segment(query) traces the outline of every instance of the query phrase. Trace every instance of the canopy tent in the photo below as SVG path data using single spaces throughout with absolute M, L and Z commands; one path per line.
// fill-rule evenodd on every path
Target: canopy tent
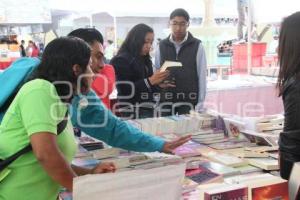
M 176 8 L 183 8 L 189 11 L 190 15 L 194 17 L 198 17 L 203 16 L 204 10 L 204 5 L 202 0 L 186 0 L 184 5 L 182 1 L 175 0 L 171 1 L 158 1 L 138 0 L 122 0 L 124 1 L 116 0 L 110 0 L 109 2 L 102 0 L 85 0 L 83 4 L 81 0 L 66 0 L 62 1 L 58 0 L 50 0 L 50 8 L 57 10 L 71 10 L 81 12 L 97 13 L 100 12 L 108 12 L 110 15 L 118 17 L 128 16 L 153 17 L 168 17 L 172 11 Z
M 18 23 L 51 23 L 50 9 L 53 10 L 76 11 L 80 13 L 90 14 L 102 12 L 107 12 L 111 15 L 117 17 L 128 16 L 161 17 L 168 17 L 171 11 L 177 8 L 181 7 L 185 9 L 190 13 L 191 17 L 204 17 L 204 0 L 186 0 L 183 2 L 180 0 L 174 0 L 170 1 L 164 0 L 159 1 L 137 0 L 112 0 L 108 1 L 100 0 L 63 0 L 20 0 L 16 1 L 6 0 L 0 0 L 0 20 L 1 24 Z M 267 22 L 280 22 L 282 18 L 292 13 L 300 10 L 300 0 L 252 0 L 255 8 L 255 15 L 258 22 L 266 23 Z M 237 0 L 212 0 L 214 4 L 214 17 L 237 17 Z
M 8 25 L 15 24 L 13 25 L 31 24 L 44 24 L 51 23 L 51 14 L 50 9 L 48 4 L 48 0 L 20 0 L 16 1 L 6 0 L 0 0 L 0 25 Z
M 165 17 L 169 16 L 170 12 L 176 8 L 180 7 L 185 9 L 190 13 L 191 17 L 204 17 L 204 0 L 186 0 L 183 2 L 178 0 L 166 1 L 153 1 L 149 2 L 148 0 L 110 0 L 109 2 L 102 0 L 85 0 L 84 3 L 80 0 L 66 0 L 62 1 L 58 0 L 50 0 L 50 8 L 58 10 L 72 10 L 80 12 L 86 11 L 90 13 L 107 12 L 111 15 L 116 17 L 129 16 L 159 17 Z M 296 0 L 280 0 L 276 1 L 272 0 L 252 0 L 255 11 L 255 16 L 258 22 L 264 23 L 269 22 L 280 22 L 282 18 L 292 13 L 300 10 L 300 1 Z M 213 0 L 214 6 L 214 17 L 237 17 L 237 0 Z

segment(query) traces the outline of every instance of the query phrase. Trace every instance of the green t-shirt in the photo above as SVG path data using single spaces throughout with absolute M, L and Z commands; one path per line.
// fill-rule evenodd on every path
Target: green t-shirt
M 45 80 L 37 79 L 27 83 L 22 87 L 6 113 L 0 127 L 0 158 L 6 158 L 29 144 L 31 135 L 40 132 L 50 132 L 57 135 L 57 125 L 64 117 L 68 107 L 60 101 L 55 88 L 53 84 Z M 11 200 L 56 200 L 60 187 L 58 183 L 54 182 L 38 162 L 32 151 L 21 156 L 8 167 L 11 171 L 0 183 L 0 200 L 4 199 Z M 66 158 L 70 163 L 76 151 L 76 145 L 72 126 L 69 121 L 66 128 L 57 138 L 57 142 L 60 149 Z

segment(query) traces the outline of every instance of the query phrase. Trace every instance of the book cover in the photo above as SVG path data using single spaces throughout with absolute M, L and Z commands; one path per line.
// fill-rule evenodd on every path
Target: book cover
M 233 185 L 225 187 L 227 186 L 225 186 L 217 189 L 215 189 L 205 192 L 204 196 L 204 200 L 247 200 L 248 198 L 248 190 L 247 186 L 231 186 Z
M 242 131 L 245 127 L 245 123 L 240 121 L 235 120 L 230 118 L 224 118 L 224 121 L 226 129 L 228 133 L 228 137 L 242 138 L 244 137 L 241 133 L 241 129 Z
M 213 172 L 207 169 L 200 166 L 199 167 L 198 169 L 186 170 L 186 177 L 199 184 L 204 184 L 216 182 L 221 182 L 223 181 L 223 177 L 219 174 Z
M 206 152 L 205 156 L 212 160 L 228 166 L 235 167 L 246 165 L 248 164 L 248 162 L 242 159 L 230 154 L 220 153 L 214 152 L 212 151 L 207 153 Z
M 240 174 L 240 171 L 232 167 L 227 166 L 219 163 L 207 161 L 208 162 L 202 162 L 201 161 L 200 166 L 209 170 L 215 173 L 222 175 L 224 177 L 232 176 Z
M 80 145 L 89 151 L 91 150 L 102 149 L 104 148 L 103 142 L 101 142 L 101 141 L 89 136 L 85 135 L 84 136 L 78 137 L 78 139 L 79 145 Z
M 183 144 L 185 145 L 182 145 L 177 148 L 173 151 L 174 154 L 179 156 L 183 158 L 198 156 L 202 155 L 201 154 L 199 150 L 198 150 L 196 145 L 190 144 L 192 145 L 187 144 Z
M 245 166 L 236 167 L 235 170 L 236 168 L 239 172 L 240 171 L 241 174 L 245 174 L 257 172 L 262 172 L 263 170 L 259 168 L 249 165 L 245 165 Z
M 169 61 L 165 61 L 162 66 L 161 65 L 160 71 L 163 72 L 169 68 L 174 67 L 182 67 L 182 63 L 181 62 Z
M 249 163 L 250 164 L 254 166 L 258 167 L 265 170 L 279 170 L 278 160 L 271 158 L 249 158 L 247 159 Z
M 253 187 L 251 191 L 252 193 L 252 200 L 289 200 L 288 185 L 288 183 L 287 182 L 283 182 L 281 183 L 273 184 L 265 186 L 254 188 Z
M 259 133 L 254 131 L 248 130 L 243 130 L 242 133 L 244 136 L 250 140 L 250 142 L 255 143 L 258 145 L 265 146 L 278 146 L 278 143 L 279 135 L 272 135 L 265 133 Z
M 72 164 L 77 165 L 75 166 L 88 167 L 95 167 L 99 162 L 100 164 L 100 161 L 95 159 L 90 159 L 80 158 L 76 158 L 72 160 Z

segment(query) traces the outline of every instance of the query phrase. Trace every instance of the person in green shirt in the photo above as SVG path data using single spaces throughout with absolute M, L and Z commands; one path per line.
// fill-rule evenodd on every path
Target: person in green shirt
M 61 134 L 57 135 L 57 124 L 64 118 L 73 96 L 79 93 L 85 94 L 89 91 L 92 80 L 89 78 L 80 78 L 82 77 L 93 76 L 90 68 L 91 62 L 91 54 L 90 47 L 83 40 L 73 37 L 62 37 L 54 40 L 48 44 L 45 50 L 40 64 L 32 76 L 30 81 L 23 85 L 9 107 L 4 117 L 0 127 L 0 159 L 4 159 L 15 153 L 26 146 L 30 143 L 33 150 L 21 156 L 6 168 L 11 172 L 0 180 L 0 200 L 53 200 L 57 199 L 60 185 L 72 191 L 73 178 L 79 175 L 98 173 L 111 172 L 115 170 L 115 166 L 111 163 L 102 163 L 91 169 L 87 169 L 71 165 L 70 163 L 75 154 L 77 146 L 74 137 L 72 124 L 69 122 Z

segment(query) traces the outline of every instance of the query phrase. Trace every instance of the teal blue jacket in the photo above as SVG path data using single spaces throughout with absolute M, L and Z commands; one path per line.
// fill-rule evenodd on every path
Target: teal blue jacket
M 81 97 L 77 96 L 73 99 L 70 111 L 71 118 L 73 126 L 79 128 L 87 134 L 103 141 L 112 146 L 139 152 L 144 152 L 161 151 L 164 143 L 162 139 L 144 133 L 113 115 L 102 103 L 98 97 L 94 92 L 90 92 L 86 97 L 88 101 L 88 106 L 81 109 L 77 108 Z M 2 73 L 0 73 L 0 123 L 7 109 L 5 105 L 9 98 L 32 72 L 37 67 L 40 62 L 39 59 L 29 58 L 21 58 L 16 61 Z
M 129 150 L 140 152 L 146 152 L 161 151 L 165 141 L 158 137 L 147 134 L 134 127 L 126 122 L 119 119 L 107 109 L 95 93 L 92 91 L 86 96 L 75 96 L 73 99 L 71 109 L 71 118 L 73 126 L 80 128 L 84 132 L 89 135 L 103 141 L 109 145 Z M 84 101 L 87 103 L 78 103 Z

